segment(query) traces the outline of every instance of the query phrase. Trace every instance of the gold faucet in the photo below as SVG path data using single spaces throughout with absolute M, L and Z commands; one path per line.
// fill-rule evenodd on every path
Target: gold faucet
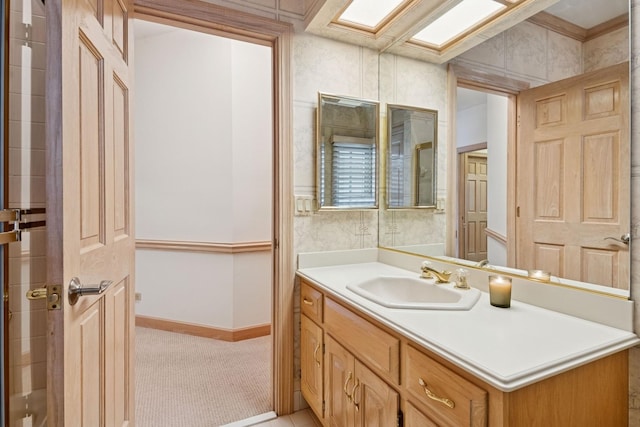
M 435 277 L 437 283 L 448 283 L 452 272 L 448 271 L 439 271 L 428 266 L 424 265 L 421 268 L 423 274 L 422 275 L 423 278 L 431 278 Z

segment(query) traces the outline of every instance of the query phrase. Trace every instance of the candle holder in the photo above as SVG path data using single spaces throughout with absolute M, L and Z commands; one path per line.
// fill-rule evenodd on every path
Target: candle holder
M 490 303 L 494 306 L 504 308 L 510 307 L 511 295 L 511 278 L 497 275 L 489 275 L 489 283 Z

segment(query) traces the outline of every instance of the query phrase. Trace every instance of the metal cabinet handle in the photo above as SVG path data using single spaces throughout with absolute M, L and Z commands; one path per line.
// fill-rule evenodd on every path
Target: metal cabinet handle
M 113 282 L 110 280 L 105 280 L 101 281 L 99 285 L 95 285 L 83 286 L 78 278 L 74 276 L 70 282 L 68 292 L 69 303 L 73 305 L 77 302 L 80 296 L 91 295 L 99 295 L 105 292 L 108 288 Z
M 306 299 L 308 298 L 303 298 L 303 303 L 306 305 L 313 306 L 313 301 L 311 300 Z
M 622 243 L 626 245 L 629 245 L 630 239 L 630 233 L 622 234 L 620 238 L 611 237 L 607 237 L 603 240 L 613 240 L 617 242 Z
M 353 373 L 349 371 L 348 376 L 343 387 L 343 391 L 347 398 L 350 403 L 352 400 L 352 396 L 348 393 L 347 388 L 348 385 L 352 378 Z
M 423 388 L 426 395 L 431 399 L 438 402 L 442 403 L 448 407 L 452 409 L 455 407 L 455 402 L 447 398 L 440 397 L 435 394 L 428 388 L 426 383 L 425 382 L 422 378 L 419 378 L 419 383 Z

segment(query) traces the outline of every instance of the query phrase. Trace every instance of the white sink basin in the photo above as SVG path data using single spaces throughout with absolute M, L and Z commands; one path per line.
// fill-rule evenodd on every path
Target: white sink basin
M 480 291 L 474 288 L 466 290 L 455 288 L 453 284 L 436 284 L 431 280 L 410 277 L 394 276 L 381 276 L 374 278 L 348 284 L 346 288 L 357 294 L 383 306 L 392 308 L 438 310 L 468 310 L 472 308 L 480 297 Z

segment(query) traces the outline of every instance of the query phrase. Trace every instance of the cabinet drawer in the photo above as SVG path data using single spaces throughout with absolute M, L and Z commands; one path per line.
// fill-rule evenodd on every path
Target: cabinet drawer
M 400 343 L 399 339 L 388 333 L 327 297 L 325 303 L 325 330 L 340 342 L 347 346 L 352 353 L 369 366 L 377 369 L 379 374 L 395 384 L 399 384 L 399 369 Z
M 323 320 L 323 297 L 322 293 L 313 288 L 303 281 L 301 283 L 301 312 L 320 325 Z
M 408 345 L 405 354 L 404 384 L 412 400 L 421 404 L 425 408 L 424 412 L 428 417 L 442 426 L 461 427 L 467 426 L 480 427 L 487 426 L 487 392 L 466 380 L 439 363 Z

